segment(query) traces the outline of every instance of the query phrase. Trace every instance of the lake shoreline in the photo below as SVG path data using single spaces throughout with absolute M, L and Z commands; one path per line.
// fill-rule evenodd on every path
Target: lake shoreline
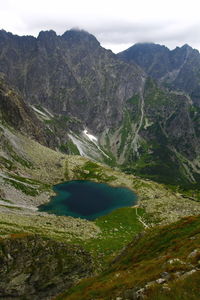
M 118 208 L 125 207 L 131 207 L 138 202 L 138 197 L 131 189 L 124 187 L 113 186 L 106 183 L 99 183 L 87 180 L 74 180 L 68 181 L 53 186 L 53 191 L 56 195 L 51 197 L 49 202 L 38 207 L 39 211 L 57 215 L 62 215 L 86 219 L 92 221 L 101 216 L 106 215 L 110 213 L 114 210 Z

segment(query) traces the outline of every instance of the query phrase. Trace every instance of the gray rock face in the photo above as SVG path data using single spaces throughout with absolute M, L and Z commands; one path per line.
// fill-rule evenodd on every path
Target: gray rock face
M 20 94 L 15 91 L 12 87 L 5 83 L 5 80 L 2 78 L 0 78 L 0 122 L 6 124 L 36 140 L 42 144 L 51 147 L 55 146 L 55 135 L 48 131 L 46 126 L 37 117 L 33 111 L 28 104 L 24 102 Z M 1 139 L 1 147 L 3 143 Z
M 101 131 L 106 126 L 112 126 L 118 124 L 122 119 L 122 109 L 124 101 L 129 98 L 138 93 L 142 81 L 141 77 L 143 73 L 140 68 L 134 65 L 130 66 L 118 60 L 112 52 L 102 48 L 94 36 L 84 31 L 71 30 L 66 32 L 61 36 L 57 36 L 54 31 L 41 32 L 37 39 L 32 37 L 19 37 L 3 31 L 0 32 L 0 71 L 7 75 L 8 80 L 20 90 L 26 100 L 30 103 L 43 105 L 56 113 L 77 117 L 97 132 Z

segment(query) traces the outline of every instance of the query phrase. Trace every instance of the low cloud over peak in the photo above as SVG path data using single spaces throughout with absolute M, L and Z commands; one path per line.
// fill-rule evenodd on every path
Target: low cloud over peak
M 166 45 L 167 47 L 172 48 L 188 43 L 195 48 L 200 49 L 199 32 L 200 27 L 199 12 L 199 4 L 197 0 L 191 0 L 187 3 L 174 0 L 170 0 L 166 2 L 155 0 L 150 1 L 146 0 L 137 1 L 126 0 L 122 2 L 108 1 L 103 0 L 99 2 L 88 0 L 83 1 L 75 0 L 71 2 L 62 0 L 53 1 L 49 0 L 38 1 L 38 0 L 31 1 L 20 0 L 16 1 L 12 0 L 8 0 L 1 4 L 0 19 L 1 17 L 1 27 L 8 31 L 21 35 L 26 34 L 37 36 L 39 31 L 53 29 L 59 34 L 63 34 L 67 30 L 71 28 L 82 29 L 94 34 L 103 46 L 112 50 L 118 52 L 138 42 L 153 42 Z

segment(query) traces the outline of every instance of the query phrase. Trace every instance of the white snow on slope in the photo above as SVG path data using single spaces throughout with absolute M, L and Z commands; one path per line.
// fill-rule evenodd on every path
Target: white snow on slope
M 31 106 L 34 111 L 45 117 L 48 117 L 46 114 L 35 107 L 33 106 Z
M 87 129 L 86 128 L 83 132 L 91 142 L 93 142 L 97 148 L 102 154 L 108 158 L 110 157 L 99 147 L 98 140 L 96 137 L 90 134 L 89 134 Z
M 53 118 L 54 116 L 47 108 L 43 107 L 43 111 L 44 109 L 45 111 L 49 116 Z
M 88 133 L 88 130 L 85 129 L 82 133 L 82 136 L 79 136 L 71 132 L 68 135 L 72 141 L 77 147 L 79 151 L 81 156 L 86 156 L 84 157 L 92 158 L 96 160 L 101 160 L 102 154 L 108 158 L 109 158 L 107 154 L 99 147 L 98 143 L 98 139 L 94 136 L 93 135 Z
M 46 119 L 46 120 L 50 120 L 53 116 L 49 111 L 45 109 L 46 113 L 45 113 L 37 108 L 31 105 L 32 109 L 42 117 Z
M 98 140 L 96 137 L 88 133 L 87 129 L 86 129 L 82 132 L 93 142 L 97 142 Z

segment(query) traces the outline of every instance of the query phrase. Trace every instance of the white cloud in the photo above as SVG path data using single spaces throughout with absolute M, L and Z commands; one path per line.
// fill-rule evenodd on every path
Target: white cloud
M 165 1 L 157 0 L 126 0 L 122 1 L 110 0 L 103 0 L 99 1 L 91 0 L 75 0 L 71 1 L 65 0 L 28 0 L 0 0 L 0 5 L 1 9 L 0 13 L 1 27 L 16 34 L 31 34 L 37 36 L 40 30 L 54 29 L 59 34 L 73 27 L 78 27 L 87 30 L 95 35 L 99 40 L 103 46 L 108 47 L 115 51 L 119 51 L 137 42 L 154 42 L 164 44 L 170 48 L 187 43 L 194 47 L 200 49 L 199 32 L 200 27 L 199 10 L 199 1 L 195 0 L 186 1 L 172 0 Z

